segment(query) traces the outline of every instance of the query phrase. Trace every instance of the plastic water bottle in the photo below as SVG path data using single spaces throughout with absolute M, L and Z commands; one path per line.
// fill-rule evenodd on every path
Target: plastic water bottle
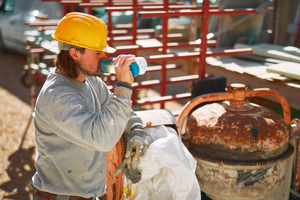
M 133 75 L 133 77 L 135 77 L 139 75 L 143 75 L 146 71 L 147 67 L 147 62 L 145 58 L 141 57 L 135 57 L 136 62 L 131 63 L 130 65 L 130 69 Z M 101 71 L 101 72 L 106 73 L 115 73 L 114 66 L 115 68 L 114 62 L 114 58 L 112 58 L 104 57 L 101 62 L 100 61 L 99 67 Z

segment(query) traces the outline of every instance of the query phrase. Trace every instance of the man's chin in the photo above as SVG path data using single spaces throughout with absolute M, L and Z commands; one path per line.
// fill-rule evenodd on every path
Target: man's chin
M 101 69 L 97 70 L 97 72 L 96 72 L 91 76 L 101 76 L 103 73 L 99 70 Z
M 95 76 L 102 76 L 104 74 L 101 72 L 97 72 Z

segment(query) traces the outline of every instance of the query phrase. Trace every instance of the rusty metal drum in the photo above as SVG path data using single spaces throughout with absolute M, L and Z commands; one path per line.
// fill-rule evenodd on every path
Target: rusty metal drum
M 187 104 L 179 116 L 178 121 L 180 132 L 189 150 L 197 160 L 197 164 L 196 174 L 202 191 L 213 199 L 231 200 L 276 199 L 288 199 L 291 179 L 292 154 L 294 149 L 289 140 L 289 131 L 288 124 L 290 120 L 290 112 L 288 104 L 286 100 L 283 96 L 276 92 L 268 90 L 259 90 L 251 91 L 242 84 L 234 84 L 229 87 L 225 93 L 217 93 L 204 95 L 197 97 Z M 276 97 L 280 102 L 283 108 L 284 119 L 272 110 L 255 104 L 249 103 L 246 98 L 267 95 Z M 191 113 L 189 113 L 195 105 L 209 101 L 220 101 L 222 102 L 208 104 L 197 109 Z M 186 123 L 182 123 L 185 119 Z

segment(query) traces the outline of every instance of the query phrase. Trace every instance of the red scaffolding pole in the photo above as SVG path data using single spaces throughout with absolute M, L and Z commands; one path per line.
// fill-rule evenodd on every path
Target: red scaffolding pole
M 209 8 L 209 0 L 203 0 L 202 8 L 201 23 L 201 32 L 200 37 L 201 41 L 200 48 L 199 69 L 199 71 L 198 73 L 200 78 L 204 78 L 205 77 L 206 69 L 206 60 L 207 42 L 208 27 L 209 19 L 209 14 L 208 16 Z

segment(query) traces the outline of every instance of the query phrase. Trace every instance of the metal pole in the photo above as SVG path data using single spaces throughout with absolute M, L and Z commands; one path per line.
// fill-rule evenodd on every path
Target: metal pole
M 133 37 L 132 44 L 136 44 L 137 36 L 137 13 L 136 9 L 133 9 L 132 22 L 132 35 Z M 137 0 L 134 0 L 133 3 L 133 8 L 135 8 L 139 5 L 138 4 Z
M 164 16 L 162 19 L 162 54 L 166 54 L 167 52 L 167 46 L 168 38 L 167 40 L 168 30 L 168 16 Z M 161 64 L 162 68 L 161 73 L 161 77 L 160 94 L 161 96 L 165 96 L 166 94 L 166 82 L 167 74 L 166 67 L 167 61 L 162 61 Z M 169 9 L 168 0 L 164 0 L 164 8 L 167 12 Z M 161 109 L 163 109 L 165 108 L 165 104 L 163 103 L 161 103 L 160 106 Z
M 280 6 L 281 0 L 275 0 L 274 5 L 274 11 L 275 11 L 274 13 L 275 17 L 274 15 L 275 22 L 273 31 L 274 39 L 273 43 L 276 45 L 278 44 L 278 37 L 279 27 L 280 11 Z
M 203 9 L 201 19 L 201 37 L 200 35 L 201 40 L 200 49 L 199 68 L 199 78 L 203 78 L 205 77 L 206 67 L 206 60 L 207 42 L 208 27 L 209 17 L 209 0 L 203 0 L 202 9 Z
M 107 9 L 108 18 L 107 27 L 108 31 L 108 35 L 107 33 L 109 39 L 108 43 L 111 47 L 112 46 L 113 40 L 113 36 L 112 32 L 113 28 L 112 17 L 112 12 L 108 10 Z

